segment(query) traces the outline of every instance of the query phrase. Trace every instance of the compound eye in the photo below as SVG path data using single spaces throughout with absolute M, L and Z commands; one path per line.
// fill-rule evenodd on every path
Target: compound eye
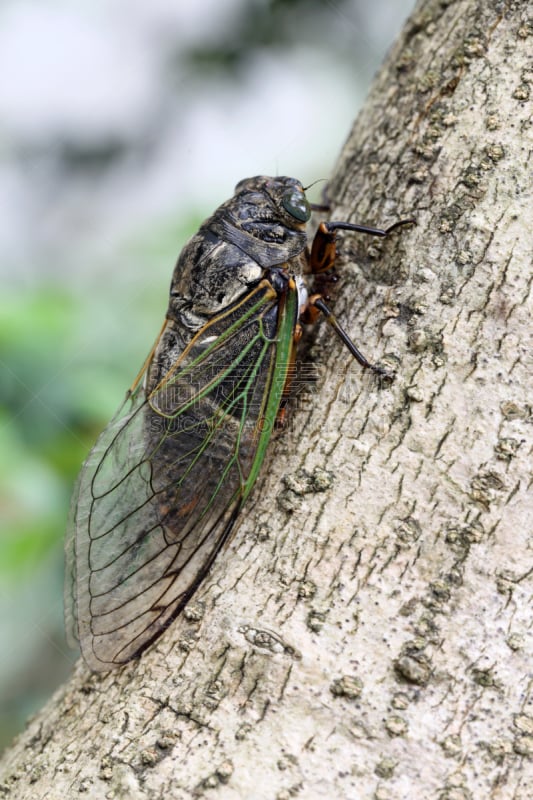
M 296 219 L 302 222 L 306 222 L 310 219 L 311 211 L 309 204 L 304 193 L 300 190 L 294 188 L 285 192 L 282 197 L 282 206 L 288 213 Z

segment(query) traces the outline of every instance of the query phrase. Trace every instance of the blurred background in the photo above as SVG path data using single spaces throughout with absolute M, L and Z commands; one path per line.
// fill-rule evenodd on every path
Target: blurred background
M 414 4 L 412 0 L 114 0 L 3 0 L 0 8 L 0 750 L 71 672 L 77 654 L 66 647 L 63 630 L 63 538 L 73 480 L 97 435 L 118 407 L 157 335 L 164 316 L 172 268 L 183 243 L 243 177 L 261 173 L 294 175 L 306 183 L 328 176 L 377 67 Z

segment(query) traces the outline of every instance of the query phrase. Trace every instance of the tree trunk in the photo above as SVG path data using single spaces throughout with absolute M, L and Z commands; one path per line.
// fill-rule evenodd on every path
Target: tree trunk
M 266 466 L 232 540 L 183 614 L 141 659 L 107 676 L 91 674 L 83 664 L 3 757 L 0 795 L 10 798 L 72 798 L 85 791 L 92 798 L 290 798 L 511 798 L 525 800 L 532 794 L 533 721 L 531 671 L 531 503 L 528 499 L 528 378 L 532 239 L 529 95 L 527 3 L 504 0 L 427 0 L 420 2 L 388 58 L 353 129 L 328 188 L 334 218 L 385 226 L 402 217 L 415 216 L 418 224 L 381 241 L 346 233 L 342 240 L 341 290 L 334 304 L 337 316 L 369 357 L 396 366 L 396 381 L 386 386 L 355 363 L 324 324 L 311 351 L 322 368 L 314 393 L 302 393 L 288 433 L 273 442 Z

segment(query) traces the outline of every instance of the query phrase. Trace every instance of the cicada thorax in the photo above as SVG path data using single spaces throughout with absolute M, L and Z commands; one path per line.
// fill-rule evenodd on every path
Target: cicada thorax
M 307 241 L 304 221 L 293 218 L 284 210 L 279 201 L 280 187 L 286 190 L 286 186 L 299 185 L 302 198 L 301 184 L 293 179 L 272 179 L 272 187 L 266 189 L 264 177 L 258 177 L 241 182 L 237 187 L 236 194 L 222 205 L 204 223 L 182 250 L 172 278 L 168 317 L 179 319 L 190 330 L 197 330 L 211 317 L 230 307 L 263 279 L 268 278 L 271 269 L 285 265 L 301 257 L 305 250 Z

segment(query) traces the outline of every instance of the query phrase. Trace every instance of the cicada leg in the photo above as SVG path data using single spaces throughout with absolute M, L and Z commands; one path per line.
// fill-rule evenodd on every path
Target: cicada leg
M 353 356 L 362 367 L 371 369 L 376 373 L 382 375 L 386 375 L 387 371 L 381 367 L 370 362 L 361 352 L 347 333 L 340 324 L 330 309 L 324 301 L 323 296 L 318 294 L 310 297 L 309 301 L 310 311 L 317 310 L 315 313 L 320 312 L 324 314 L 326 320 Z
M 345 222 L 338 221 L 324 222 L 320 223 L 312 244 L 310 259 L 311 272 L 317 276 L 334 268 L 336 256 L 336 230 L 346 230 L 381 237 L 385 237 L 401 226 L 408 224 L 415 224 L 415 219 L 406 219 L 398 221 L 386 229 L 382 229 Z
M 405 219 L 397 222 L 385 229 L 376 228 L 345 222 L 333 221 L 320 223 L 312 244 L 309 262 L 311 272 L 315 277 L 315 287 L 318 292 L 310 297 L 308 307 L 301 318 L 305 322 L 315 322 L 319 314 L 322 313 L 337 335 L 362 367 L 371 369 L 378 374 L 386 374 L 386 370 L 370 362 L 361 352 L 340 324 L 324 300 L 329 300 L 326 290 L 328 284 L 334 283 L 337 279 L 335 272 L 336 248 L 336 230 L 345 230 L 363 233 L 375 236 L 386 237 L 398 227 L 408 224 L 416 224 L 414 219 Z

